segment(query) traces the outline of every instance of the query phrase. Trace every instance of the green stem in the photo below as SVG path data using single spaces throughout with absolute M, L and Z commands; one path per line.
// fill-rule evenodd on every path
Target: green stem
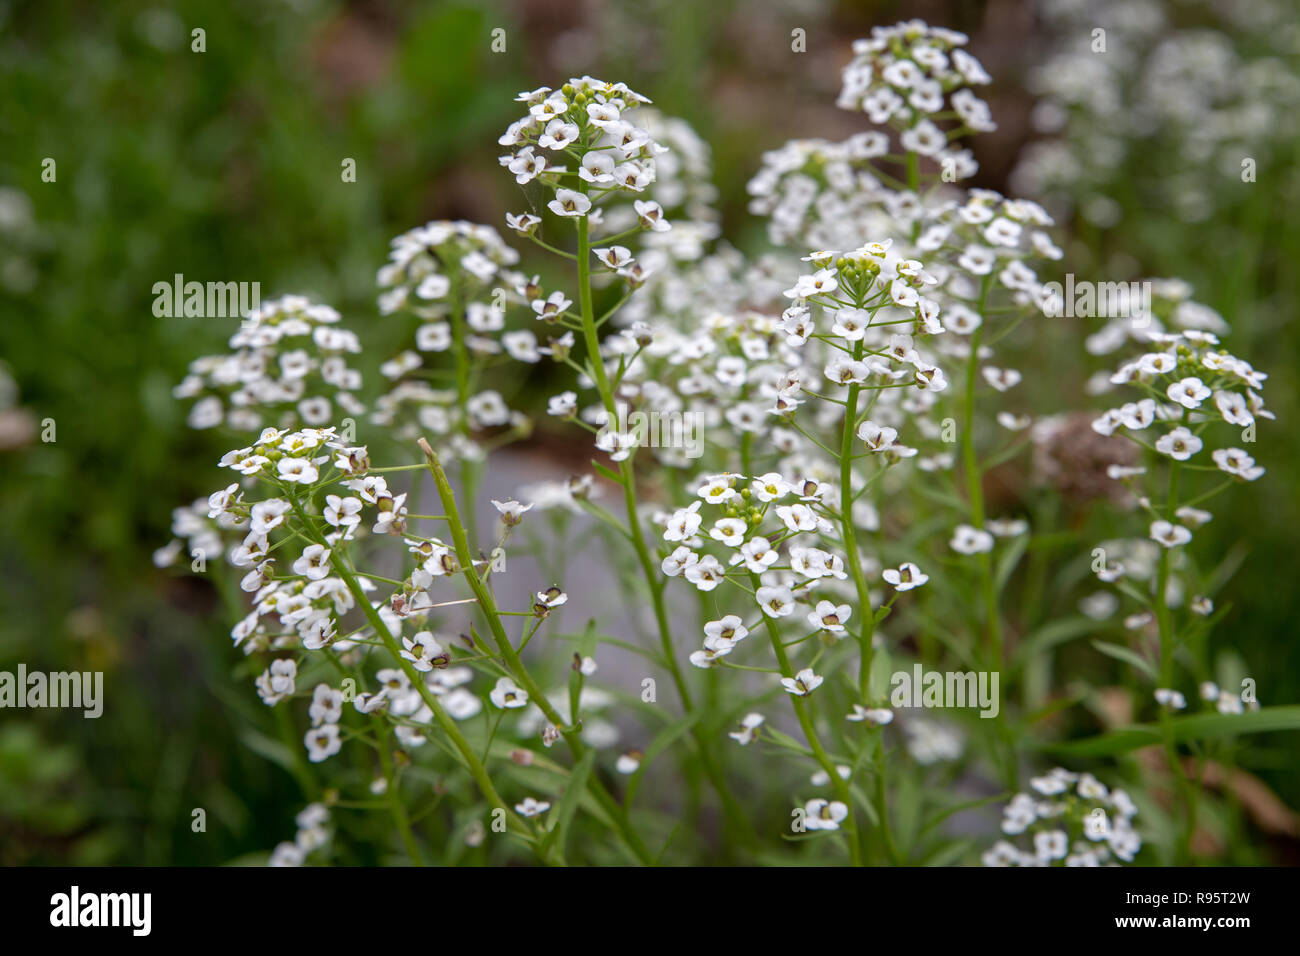
M 842 779 L 834 762 L 826 751 L 817 734 L 810 715 L 803 699 L 796 695 L 790 694 L 791 701 L 801 728 L 812 752 L 813 757 L 828 775 L 837 798 L 848 810 L 846 833 L 851 864 L 856 867 L 862 865 L 859 835 L 852 795 L 847 781 Z M 763 618 L 782 676 L 786 678 L 794 678 L 795 674 L 780 635 L 779 629 L 772 618 L 764 613 Z M 755 589 L 762 585 L 758 575 L 750 572 L 749 576 Z
M 372 715 L 371 720 L 376 736 L 381 767 L 387 785 L 385 793 L 387 803 L 403 841 L 408 855 L 414 865 L 423 867 L 424 861 L 400 796 L 400 788 L 392 757 L 388 736 L 383 730 L 382 722 L 377 715 Z
M 1174 781 L 1176 797 L 1181 801 L 1185 809 L 1182 838 L 1176 852 L 1178 865 L 1188 865 L 1191 861 L 1191 845 L 1194 834 L 1194 799 L 1180 759 L 1173 734 L 1172 715 L 1168 707 L 1161 705 L 1160 710 L 1160 723 L 1164 747 Z M 1154 601 L 1160 640 L 1160 676 L 1162 688 L 1172 688 L 1174 681 L 1174 666 L 1175 636 L 1171 612 L 1166 599 L 1171 568 L 1170 549 L 1162 547 L 1158 567 Z M 1165 510 L 1167 520 L 1176 521 L 1181 475 L 1180 462 L 1173 461 L 1170 466 Z
M 840 527 L 846 562 L 851 570 L 859 607 L 858 639 L 860 656 L 859 677 L 859 696 L 862 707 L 870 706 L 870 677 L 873 657 L 874 619 L 869 590 L 857 544 L 852 514 L 854 497 L 852 489 L 852 452 L 857 423 L 857 409 L 860 387 L 854 384 L 849 386 L 842 429 L 840 455 Z M 885 770 L 882 740 L 880 757 L 877 762 L 877 800 L 882 840 L 891 859 L 894 854 L 887 813 Z M 853 359 L 861 362 L 864 345 L 859 341 L 854 344 Z
M 437 456 L 427 442 L 421 439 L 420 443 L 447 516 L 458 561 L 469 570 L 464 576 L 476 598 L 500 653 L 513 677 L 528 693 L 530 698 L 562 735 L 575 760 L 581 760 L 587 751 L 575 721 L 566 724 L 549 701 L 540 687 L 526 669 L 504 629 L 492 593 L 473 569 L 469 543 L 450 484 Z M 589 774 L 587 780 L 591 792 L 618 827 L 626 843 L 641 862 L 650 863 L 653 859 L 648 849 L 632 828 L 625 812 L 594 776 Z
M 634 469 L 630 458 L 620 462 L 620 475 L 623 488 L 628 526 L 627 531 L 649 590 L 664 659 L 683 707 L 689 712 L 692 708 L 691 695 L 677 660 L 666 610 L 660 570 L 651 558 L 638 512 Z M 617 416 L 615 398 L 600 353 L 600 343 L 595 320 L 590 281 L 590 244 L 587 218 L 580 217 L 577 224 L 579 300 L 584 340 L 593 377 L 612 426 Z M 704 769 L 724 806 L 727 825 L 735 830 L 752 849 L 756 844 L 743 807 L 730 791 L 723 773 L 710 751 L 709 742 L 696 724 L 691 731 Z
M 531 845 L 536 845 L 536 839 L 530 828 L 497 791 L 486 770 L 464 736 L 433 693 L 427 686 L 423 677 L 410 662 L 401 656 L 401 649 L 365 593 L 352 570 L 337 550 L 331 550 L 331 564 L 335 572 L 344 583 L 379 638 L 431 711 L 436 721 L 452 742 L 482 794 L 492 807 L 502 809 Z M 323 546 L 329 547 L 309 518 L 295 495 L 290 498 L 293 509 L 306 529 Z

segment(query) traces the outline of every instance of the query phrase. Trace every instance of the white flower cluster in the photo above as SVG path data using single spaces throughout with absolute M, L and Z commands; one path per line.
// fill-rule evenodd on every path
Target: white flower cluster
M 996 130 L 988 105 L 968 88 L 991 83 L 992 79 L 977 59 L 964 49 L 970 39 L 964 34 L 915 20 L 873 29 L 871 37 L 853 42 L 854 59 L 843 69 L 842 88 L 836 103 L 840 108 L 864 112 L 875 125 L 892 125 L 903 131 L 903 147 L 926 156 L 941 155 L 947 147 L 948 137 L 932 118 L 943 113 L 955 113 L 963 128 L 978 132 Z
M 1039 5 L 1048 28 L 1057 38 L 1030 76 L 1029 87 L 1039 98 L 1030 119 L 1043 138 L 1028 145 L 1012 177 L 1017 189 L 1041 197 L 1063 211 L 1077 202 L 1084 218 L 1103 228 L 1117 226 L 1123 209 L 1113 194 L 1113 184 L 1139 181 L 1140 192 L 1187 223 L 1204 221 L 1239 192 L 1219 188 L 1224 177 L 1241 178 L 1243 159 L 1250 158 L 1261 165 L 1283 152 L 1296 135 L 1300 81 L 1285 59 L 1294 54 L 1297 35 L 1293 12 L 1285 3 L 1205 4 L 1187 18 L 1183 5 L 1161 0 L 1101 0 L 1088 4 L 1050 0 Z M 1149 156 L 1178 156 L 1176 168 L 1153 174 Z
M 276 867 L 294 867 L 304 865 L 312 853 L 327 846 L 332 837 L 332 833 L 329 827 L 330 819 L 330 811 L 323 803 L 315 802 L 304 808 L 295 818 L 298 830 L 293 841 L 280 843 L 271 854 L 269 865 Z
M 1024 849 L 1008 841 L 999 841 L 983 855 L 986 866 L 1096 866 L 1132 863 L 1142 846 L 1142 838 L 1133 823 L 1138 809 L 1124 790 L 1108 788 L 1091 774 L 1080 774 L 1057 768 L 1031 781 L 1032 793 L 1018 793 L 1005 808 L 1002 829 L 1008 836 L 1030 835 L 1033 849 Z
M 506 304 L 520 300 L 528 279 L 509 268 L 518 262 L 518 254 L 490 227 L 462 221 L 434 221 L 394 238 L 388 262 L 378 271 L 379 311 L 384 315 L 398 314 L 414 318 L 407 347 L 380 367 L 381 374 L 394 385 L 376 403 L 371 422 L 390 428 L 398 439 L 431 433 L 458 457 L 479 458 L 482 454 L 472 437 L 475 432 L 523 422 L 522 416 L 510 410 L 498 390 L 485 388 L 471 395 L 430 384 L 433 355 L 452 352 L 452 361 L 463 366 L 465 383 L 503 352 L 520 361 L 535 362 L 540 359 L 537 337 L 530 329 L 506 331 Z
M 1143 338 L 1151 350 L 1123 364 L 1110 378 L 1111 384 L 1137 387 L 1145 396 L 1108 410 L 1091 424 L 1095 431 L 1103 435 L 1121 433 L 1174 462 L 1186 462 L 1203 451 L 1211 425 L 1230 425 L 1253 439 L 1257 418 L 1274 418 L 1259 394 L 1267 375 L 1223 349 L 1214 333 L 1189 330 L 1181 332 L 1147 332 Z M 1150 527 L 1151 538 L 1169 549 L 1186 544 L 1193 538 L 1191 528 L 1207 522 L 1212 514 L 1185 507 L 1175 523 L 1168 515 L 1155 517 Z M 1211 449 L 1210 458 L 1218 470 L 1238 481 L 1255 481 L 1266 471 L 1250 454 L 1237 446 Z M 1143 474 L 1143 469 L 1117 468 L 1112 475 L 1123 481 Z M 1148 439 L 1144 435 L 1151 428 L 1159 433 Z
M 189 425 L 200 430 L 223 424 L 237 431 L 256 432 L 270 422 L 285 428 L 300 424 L 319 426 L 346 416 L 358 416 L 365 410 L 354 394 L 362 387 L 361 373 L 347 365 L 347 356 L 362 351 L 356 333 L 337 327 L 341 315 L 328 305 L 315 304 L 303 296 L 290 295 L 266 302 L 249 313 L 229 342 L 232 353 L 202 357 L 191 362 L 187 376 L 172 390 L 175 398 L 196 400 L 189 414 Z
M 634 114 L 636 121 L 661 148 L 653 153 L 655 177 L 647 192 L 662 208 L 664 217 L 672 223 L 672 229 L 644 231 L 642 238 L 643 247 L 638 256 L 646 276 L 657 279 L 661 271 L 673 269 L 676 263 L 696 261 L 704 255 L 707 245 L 720 235 L 720 215 L 715 206 L 719 193 L 712 181 L 711 148 L 684 120 L 666 115 L 651 107 L 639 107 Z M 625 233 L 638 227 L 640 217 L 633 200 L 640 192 L 611 193 L 595 237 Z
M 519 95 L 516 99 L 527 106 L 528 114 L 510 125 L 498 142 L 512 151 L 499 159 L 521 186 L 540 178 L 555 188 L 555 197 L 547 207 L 558 216 L 570 218 L 584 217 L 599 226 L 602 211 L 594 206 L 593 199 L 615 192 L 644 192 L 656 178 L 655 156 L 666 149 L 656 142 L 647 131 L 624 117 L 649 100 L 621 83 L 610 83 L 587 76 L 571 79 L 557 91 L 545 86 Z M 536 229 L 541 220 L 536 215 L 511 216 L 511 227 L 524 234 Z M 654 202 L 652 210 L 637 207 L 638 217 L 647 218 L 662 217 L 662 209 Z M 560 188 L 559 183 L 567 181 L 575 188 Z

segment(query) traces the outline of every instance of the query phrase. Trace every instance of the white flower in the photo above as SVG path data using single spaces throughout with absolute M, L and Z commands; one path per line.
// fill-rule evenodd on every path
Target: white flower
M 779 560 L 779 555 L 770 545 L 766 538 L 757 536 L 744 543 L 740 549 L 740 554 L 747 568 L 754 573 L 761 574 Z
M 784 617 L 792 614 L 795 609 L 795 603 L 793 594 L 790 588 L 783 586 L 762 586 L 757 589 L 756 598 L 758 605 L 767 616 L 774 618 Z
M 824 682 L 824 678 L 815 674 L 811 668 L 803 668 L 792 678 L 783 676 L 781 683 L 784 689 L 789 693 L 795 696 L 807 696 Z
M 1021 373 L 1014 369 L 1003 369 L 990 366 L 981 369 L 982 376 L 992 387 L 1001 392 L 1005 392 L 1019 383 L 1022 379 Z
M 917 388 L 923 391 L 941 392 L 947 388 L 948 382 L 942 370 L 936 366 L 917 366 L 914 375 L 914 382 Z
M 701 525 L 702 519 L 698 512 L 702 502 L 696 501 L 686 508 L 677 510 L 670 518 L 663 536 L 665 541 L 686 541 L 695 535 Z
M 730 732 L 729 736 L 744 747 L 756 739 L 760 728 L 765 721 L 764 716 L 752 711 L 742 719 L 739 730 Z
M 556 118 L 548 123 L 538 141 L 538 146 L 555 151 L 561 150 L 577 139 L 580 133 L 579 127 L 575 124 Z
M 510 527 L 521 523 L 523 514 L 533 508 L 534 504 L 523 505 L 519 502 L 512 499 L 504 502 L 493 499 L 492 503 L 501 515 L 503 523 Z
M 526 235 L 531 233 L 543 221 L 538 217 L 532 214 L 524 213 L 518 215 L 507 213 L 506 220 L 508 227 L 521 235 Z
M 736 645 L 736 641 L 717 636 L 710 636 L 705 639 L 702 650 L 694 652 L 689 656 L 689 662 L 694 666 L 707 669 L 717 663 L 720 658 L 730 654 Z
M 320 580 L 329 574 L 330 550 L 322 545 L 314 544 L 307 546 L 292 566 L 293 572 L 310 580 Z
M 1034 835 L 1034 846 L 1037 857 L 1043 861 L 1062 859 L 1067 855 L 1069 848 L 1069 841 L 1066 833 L 1061 830 L 1042 831 Z
M 586 216 L 592 208 L 592 203 L 586 195 L 571 189 L 561 188 L 556 191 L 556 197 L 548 203 L 548 208 L 558 216 L 567 217 L 579 217 Z
M 619 756 L 616 761 L 615 768 L 618 773 L 628 775 L 635 773 L 641 765 L 642 756 L 638 753 L 626 753 Z
M 1173 524 L 1165 520 L 1157 520 L 1152 523 L 1149 530 L 1149 537 L 1166 548 L 1171 548 L 1187 544 L 1192 538 L 1191 531 L 1181 525 Z
M 844 622 L 848 620 L 851 615 L 851 607 L 847 604 L 836 605 L 827 599 L 818 602 L 816 609 L 806 616 L 811 626 L 835 633 L 844 632 Z
M 847 720 L 855 722 L 867 722 L 875 726 L 881 726 L 892 722 L 894 715 L 892 710 L 885 708 L 866 708 L 859 704 L 855 704 L 852 712 L 846 716 Z
M 558 587 L 552 587 L 545 591 L 536 592 L 537 603 L 541 605 L 546 609 L 550 609 L 564 605 L 568 599 L 568 595 Z
M 608 268 L 615 271 L 634 261 L 629 249 L 623 246 L 616 245 L 608 248 L 597 248 L 592 250 L 598 259 Z
M 1155 699 L 1160 705 L 1173 710 L 1181 710 L 1186 708 L 1186 700 L 1183 694 L 1178 691 L 1166 688 L 1157 688 L 1154 692 Z
M 525 798 L 522 802 L 515 805 L 515 810 L 522 816 L 528 818 L 536 817 L 546 812 L 550 809 L 550 803 L 545 801 L 539 801 L 530 796 Z
M 956 527 L 949 544 L 952 549 L 960 553 L 967 555 L 990 552 L 994 545 L 994 537 L 990 532 L 965 524 L 961 524 Z
M 760 502 L 765 503 L 780 499 L 789 494 L 792 489 L 790 484 L 783 479 L 779 474 L 773 472 L 754 478 L 749 485 L 753 494 Z
M 1215 403 L 1225 421 L 1231 424 L 1245 427 L 1253 423 L 1255 419 L 1245 398 L 1238 393 L 1234 392 L 1218 391 L 1214 396 Z
M 296 457 L 281 458 L 277 463 L 277 469 L 281 478 L 286 481 L 293 483 L 308 484 L 314 483 L 319 477 L 317 468 L 310 460 Z
M 1242 450 L 1233 448 L 1215 450 L 1211 456 L 1218 468 L 1227 473 L 1241 478 L 1248 481 L 1254 481 L 1265 473 L 1265 469 L 1255 465 L 1255 459 Z
M 1203 400 L 1211 395 L 1211 390 L 1205 386 L 1198 377 L 1185 377 L 1179 381 L 1171 384 L 1167 388 L 1166 393 L 1170 399 L 1189 409 L 1194 409 L 1200 406 Z
M 1179 461 L 1183 461 L 1189 458 L 1203 447 L 1202 440 L 1185 427 L 1179 426 L 1157 440 L 1155 446 L 1157 451 Z
M 698 489 L 696 493 L 699 498 L 714 504 L 722 504 L 740 497 L 739 493 L 733 486 L 732 480 L 734 476 L 727 474 L 710 476 Z
M 896 429 L 887 426 L 883 427 L 876 424 L 870 420 L 864 420 L 857 429 L 857 435 L 867 446 L 870 451 L 877 452 L 888 450 L 895 442 L 898 434 Z
M 749 633 L 738 615 L 727 615 L 718 620 L 707 622 L 704 627 L 705 638 L 715 638 L 735 643 L 744 639 Z
M 666 576 L 674 577 L 681 573 L 692 564 L 699 560 L 699 556 L 684 544 L 674 550 L 670 555 L 664 558 L 661 564 L 661 569 Z
M 343 692 L 335 689 L 322 682 L 314 687 L 312 702 L 309 708 L 309 716 L 314 727 L 322 724 L 339 723 L 342 718 Z
M 847 817 L 848 809 L 846 805 L 839 801 L 830 801 L 820 798 L 809 801 L 805 806 L 804 826 L 808 830 L 838 830 L 841 822 Z
M 929 580 L 929 576 L 923 573 L 914 563 L 905 562 L 897 569 L 887 569 L 882 572 L 883 579 L 888 583 L 894 586 L 897 591 L 905 591 L 921 586 Z
M 350 496 L 345 498 L 335 495 L 327 495 L 325 508 L 323 514 L 327 523 L 334 527 L 352 527 L 358 525 L 361 519 L 360 515 L 363 505 L 359 498 Z
M 657 232 L 667 231 L 671 228 L 670 223 L 664 217 L 664 211 L 658 202 L 637 200 L 634 203 L 634 208 L 639 218 L 640 225 L 644 228 Z
M 1175 517 L 1192 529 L 1198 528 L 1212 520 L 1213 516 L 1211 512 L 1189 506 L 1182 506 L 1175 510 Z
M 684 571 L 684 577 L 701 591 L 706 592 L 715 589 L 725 577 L 725 569 L 716 558 L 711 555 L 706 555 L 697 561 L 687 566 Z
M 430 631 L 421 631 L 412 638 L 402 637 L 403 648 L 401 652 L 401 657 L 411 662 L 416 670 L 424 672 L 431 671 L 436 664 L 445 665 L 448 661 L 447 656 Z
M 416 288 L 416 295 L 423 299 L 435 299 L 442 298 L 450 291 L 451 283 L 448 277 L 439 273 L 434 273 L 425 277 Z
M 788 298 L 803 299 L 818 295 L 827 295 L 835 291 L 839 286 L 835 270 L 831 269 L 822 269 L 813 274 L 800 276 L 793 287 L 784 293 Z
M 710 537 L 729 547 L 735 548 L 741 546 L 744 542 L 744 537 L 749 527 L 747 522 L 738 518 L 724 518 L 717 521 L 710 533 Z
M 342 744 L 339 724 L 329 723 L 309 730 L 303 739 L 307 748 L 309 760 L 314 763 L 318 763 L 339 752 Z
M 613 173 L 615 166 L 614 158 L 606 152 L 590 151 L 583 155 L 578 172 L 579 177 L 586 181 L 599 184 L 611 184 L 614 180 Z
M 777 515 L 791 532 L 810 531 L 816 530 L 819 526 L 818 516 L 808 505 L 801 504 L 786 506 L 778 506 L 775 510 Z
M 562 418 L 572 416 L 577 410 L 577 397 L 574 391 L 566 391 L 558 395 L 549 398 L 547 410 L 549 415 Z
M 531 303 L 531 307 L 539 318 L 547 318 L 553 316 L 558 316 L 572 305 L 572 301 L 559 291 L 554 291 L 545 299 L 538 298 Z
M 498 679 L 489 696 L 493 704 L 499 708 L 506 709 L 514 709 L 521 708 L 527 705 L 529 698 L 527 691 L 519 688 L 511 678 L 506 675 Z

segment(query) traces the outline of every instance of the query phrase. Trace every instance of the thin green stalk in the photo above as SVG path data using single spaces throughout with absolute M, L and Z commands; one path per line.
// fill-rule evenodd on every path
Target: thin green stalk
M 634 469 L 629 458 L 620 463 L 620 474 L 623 487 L 628 526 L 627 530 L 648 587 L 665 662 L 683 707 L 689 712 L 693 705 L 689 689 L 677 661 L 665 604 L 660 571 L 651 557 L 639 516 Z M 579 217 L 577 222 L 579 299 L 583 336 L 593 377 L 612 426 L 617 416 L 615 397 L 600 355 L 600 344 L 594 314 L 590 281 L 590 245 L 587 217 Z M 704 770 L 723 804 L 727 825 L 740 834 L 750 849 L 756 845 L 744 808 L 731 792 L 724 775 L 710 751 L 709 742 L 697 725 L 691 729 Z
M 524 666 L 501 622 L 492 593 L 473 569 L 470 548 L 465 527 L 460 518 L 453 491 L 437 455 L 425 440 L 421 438 L 420 445 L 425 455 L 448 520 L 458 561 L 468 570 L 464 576 L 477 600 L 499 651 L 513 677 L 528 693 L 530 698 L 562 735 L 575 760 L 581 760 L 586 752 L 575 719 L 567 725 L 547 699 L 543 691 Z M 614 821 L 628 846 L 642 863 L 650 863 L 653 859 L 647 848 L 633 829 L 623 809 L 593 775 L 588 775 L 588 785 L 593 795 Z
M 859 681 L 859 695 L 862 706 L 870 705 L 870 676 L 873 658 L 874 618 L 869 589 L 858 548 L 852 514 L 853 497 L 852 484 L 852 452 L 857 422 L 857 408 L 860 386 L 853 384 L 849 386 L 842 429 L 840 455 L 840 527 L 846 562 L 851 570 L 859 606 L 858 640 L 860 652 Z M 887 813 L 885 766 L 882 741 L 880 758 L 877 762 L 877 800 L 882 840 L 891 859 L 894 853 Z M 861 362 L 864 345 L 859 341 L 854 344 L 853 359 Z
M 856 866 L 862 865 L 859 830 L 857 824 L 852 795 L 847 781 L 841 778 L 838 769 L 821 742 L 803 699 L 790 693 L 791 702 L 802 730 L 816 761 L 828 775 L 838 800 L 844 804 L 848 810 L 846 832 L 851 865 Z M 763 619 L 782 677 L 794 679 L 795 675 L 778 629 L 772 618 L 764 614 Z M 757 589 L 761 584 L 758 575 L 750 572 L 751 583 Z
M 1191 862 L 1191 845 L 1194 834 L 1194 798 L 1181 762 L 1173 734 L 1172 715 L 1168 707 L 1160 706 L 1160 723 L 1164 747 L 1174 782 L 1176 798 L 1182 802 L 1185 810 L 1182 839 L 1176 850 L 1176 860 L 1182 866 Z M 1172 688 L 1174 681 L 1174 664 L 1175 636 L 1171 612 L 1166 599 L 1170 574 L 1170 549 L 1162 547 L 1158 565 L 1154 602 L 1160 640 L 1160 675 L 1162 688 Z M 1166 503 L 1166 520 L 1175 521 L 1180 489 L 1181 469 L 1179 462 L 1173 461 L 1170 465 Z
M 377 715 L 371 715 L 371 722 L 376 734 L 381 769 L 386 783 L 385 798 L 409 857 L 415 866 L 424 866 L 424 859 L 417 842 L 400 795 L 400 788 L 387 734 L 383 732 L 382 722 Z
M 402 657 L 400 648 L 359 583 L 356 576 L 339 552 L 331 550 L 331 564 L 334 571 L 344 583 L 379 638 L 431 711 L 437 723 L 452 742 L 482 794 L 492 807 L 503 809 L 509 818 L 532 845 L 536 845 L 536 838 L 531 829 L 504 799 L 500 796 L 481 762 L 458 727 L 446 712 L 441 703 L 427 686 L 423 677 L 408 660 Z M 323 546 L 328 546 L 296 497 L 290 496 L 292 507 L 307 530 Z

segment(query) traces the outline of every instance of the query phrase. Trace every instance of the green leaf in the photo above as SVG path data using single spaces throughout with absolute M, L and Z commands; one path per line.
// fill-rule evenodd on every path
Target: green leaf
M 769 737 L 772 743 L 784 748 L 804 755 L 811 756 L 811 752 L 808 747 L 800 743 L 792 737 L 766 724 L 763 729 L 765 737 Z
M 1021 560 L 1028 546 L 1030 538 L 1029 534 L 1022 534 L 1013 539 L 998 559 L 995 574 L 995 592 L 1000 595 L 1004 589 L 1012 573 Z
M 1180 742 L 1271 731 L 1300 730 L 1300 705 L 1265 708 L 1237 715 L 1213 712 L 1174 718 L 1170 721 L 1175 742 Z M 1144 724 L 1120 729 L 1081 740 L 1040 744 L 1036 748 L 1066 757 L 1103 757 L 1126 753 L 1142 747 L 1160 743 L 1163 739 L 1160 725 Z
M 1023 667 L 1024 663 L 1044 651 L 1054 646 L 1065 643 L 1092 632 L 1110 629 L 1113 625 L 1080 616 L 1053 621 L 1030 633 L 1019 646 L 1016 653 L 1017 667 Z
M 280 766 L 292 774 L 296 774 L 297 770 L 295 766 L 292 754 L 286 745 L 255 730 L 250 729 L 245 731 L 240 735 L 240 739 L 244 746 L 266 759 Z
M 967 810 L 974 809 L 996 802 L 1001 802 L 1009 799 L 1010 794 L 1002 793 L 987 797 L 961 802 L 942 809 L 925 821 L 921 828 L 920 833 L 924 835 L 950 817 Z
M 586 781 L 594 764 L 596 754 L 595 750 L 588 750 L 572 771 L 567 787 L 557 810 L 555 823 L 542 842 L 539 853 L 544 858 L 553 844 L 557 844 L 563 850 L 565 837 L 572 818 L 585 791 Z
M 1105 655 L 1132 665 L 1154 682 L 1159 679 L 1154 665 L 1132 649 L 1119 645 L 1094 639 L 1091 643 L 1093 647 Z
M 607 467 L 594 460 L 590 463 L 596 471 L 604 477 L 616 484 L 622 485 L 622 478 L 620 474 L 613 471 Z
M 662 658 L 655 652 L 620 639 L 601 634 L 595 634 L 593 643 L 610 645 L 638 655 L 661 667 L 667 668 Z M 552 639 L 579 643 L 580 648 L 587 638 L 586 634 L 566 634 L 562 635 L 553 635 Z
M 644 751 L 641 763 L 628 782 L 625 805 L 630 806 L 638 789 L 643 775 L 652 761 L 678 739 L 690 730 L 700 718 L 703 711 L 697 710 L 672 723 L 658 733 Z

